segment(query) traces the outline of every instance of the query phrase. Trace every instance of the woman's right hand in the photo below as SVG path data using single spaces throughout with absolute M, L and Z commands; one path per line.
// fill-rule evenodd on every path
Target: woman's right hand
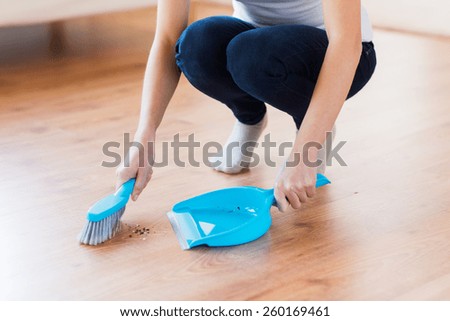
M 116 190 L 127 181 L 135 177 L 136 180 L 133 191 L 131 195 L 131 200 L 136 201 L 143 190 L 147 185 L 151 178 L 153 172 L 152 167 L 152 162 L 154 151 L 154 139 L 135 139 L 133 141 L 138 143 L 143 147 L 131 147 L 126 153 L 122 162 L 116 171 Z

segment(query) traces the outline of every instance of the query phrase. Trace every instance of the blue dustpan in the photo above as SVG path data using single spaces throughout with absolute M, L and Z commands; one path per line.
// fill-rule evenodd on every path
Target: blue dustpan
M 271 224 L 270 208 L 275 202 L 273 189 L 265 189 L 249 186 L 222 189 L 206 193 L 177 203 L 167 215 L 171 223 L 182 249 L 189 249 L 198 245 L 219 246 L 231 246 L 246 243 L 257 239 L 267 232 Z M 328 179 L 322 174 L 317 174 L 316 188 L 331 183 Z

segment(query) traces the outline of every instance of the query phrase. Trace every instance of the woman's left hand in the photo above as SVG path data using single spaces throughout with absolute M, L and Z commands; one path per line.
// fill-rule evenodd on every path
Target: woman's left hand
M 316 182 L 317 168 L 308 166 L 301 161 L 295 165 L 288 161 L 279 175 L 275 184 L 274 193 L 278 209 L 282 212 L 286 212 L 290 206 L 296 210 L 300 209 L 303 204 L 310 198 L 314 196 L 316 192 L 316 188 L 315 186 Z

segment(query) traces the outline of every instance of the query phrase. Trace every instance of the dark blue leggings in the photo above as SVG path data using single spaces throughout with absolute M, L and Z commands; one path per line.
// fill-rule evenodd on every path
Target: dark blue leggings
M 197 21 L 188 26 L 181 35 L 176 44 L 176 61 L 178 66 L 192 85 L 205 94 L 227 105 L 239 121 L 249 125 L 258 123 L 264 116 L 267 103 L 291 115 L 298 129 L 306 113 L 324 58 L 328 44 L 327 36 L 325 30 L 303 25 L 280 25 L 268 27 L 256 28 L 250 23 L 228 16 L 214 16 Z M 370 80 L 376 65 L 376 57 L 373 42 L 364 42 L 360 60 L 348 97 L 355 95 Z

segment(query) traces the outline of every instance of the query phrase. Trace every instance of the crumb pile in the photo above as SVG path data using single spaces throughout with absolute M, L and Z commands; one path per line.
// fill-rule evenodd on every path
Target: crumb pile
M 145 227 L 141 227 L 140 224 L 133 225 L 125 224 L 128 230 L 128 237 L 131 238 L 135 238 L 137 237 L 143 239 L 141 240 L 146 240 L 146 238 L 150 233 L 150 228 Z

